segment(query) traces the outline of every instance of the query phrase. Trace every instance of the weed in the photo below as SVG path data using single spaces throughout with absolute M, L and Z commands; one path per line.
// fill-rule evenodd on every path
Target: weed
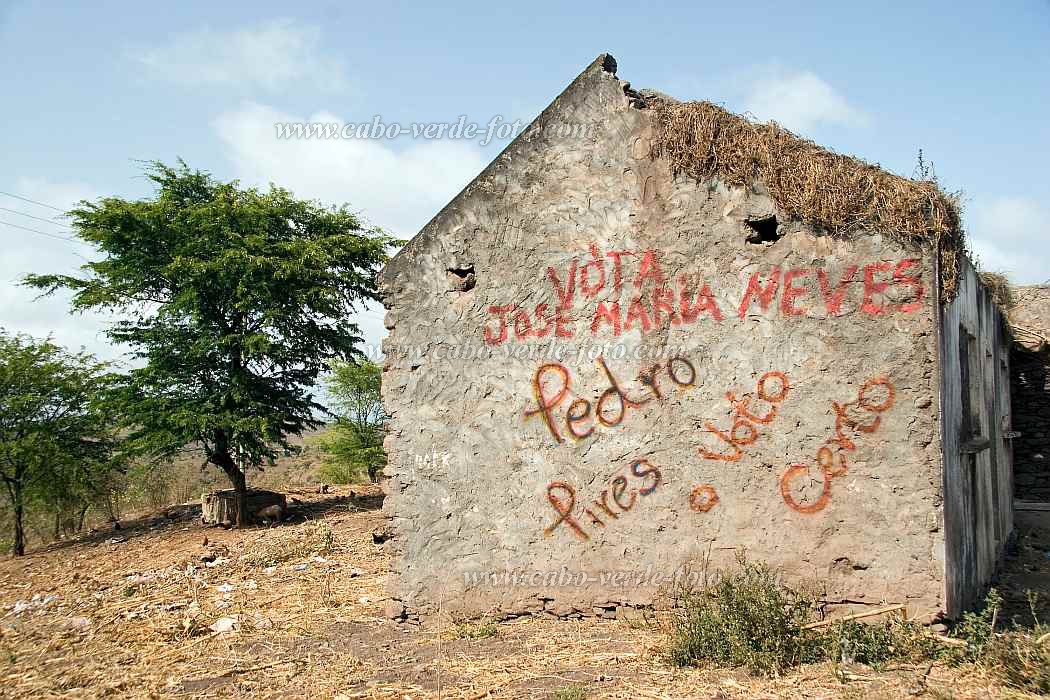
M 587 696 L 586 687 L 582 685 L 576 684 L 555 690 L 551 696 L 551 700 L 584 700 Z
M 830 661 L 838 663 L 858 663 L 878 667 L 891 660 L 917 661 L 938 657 L 945 652 L 920 623 L 895 618 L 871 623 L 845 619 L 817 629 L 806 626 L 816 615 L 817 596 L 807 590 L 787 585 L 775 571 L 765 564 L 749 562 L 741 556 L 737 570 L 719 573 L 715 582 L 698 591 L 691 591 L 682 596 L 682 604 L 671 625 L 668 655 L 676 665 L 709 664 L 732 667 L 744 667 L 755 674 L 775 675 L 803 663 Z M 983 628 L 976 618 L 971 624 L 978 636 Z
M 453 633 L 456 638 L 463 639 L 480 639 L 489 638 L 497 635 L 498 631 L 498 626 L 494 621 L 486 619 L 475 621 L 462 621 L 454 623 L 453 629 Z
M 698 591 L 688 591 L 683 594 L 681 611 L 672 622 L 669 656 L 672 662 L 681 666 L 709 662 L 717 665 L 748 668 L 751 672 L 773 675 L 804 662 L 814 660 L 813 634 L 803 629 L 813 614 L 815 597 L 805 591 L 787 586 L 767 564 L 749 562 L 741 555 L 737 572 L 721 572 L 714 584 Z
M 987 645 L 985 657 L 981 659 L 981 663 L 998 676 L 1004 684 L 1021 690 L 1041 695 L 1050 694 L 1050 627 L 1040 625 L 1030 632 L 1016 630 L 996 637 Z
M 986 602 L 985 611 L 992 608 L 991 619 L 987 626 L 979 628 L 980 638 L 979 656 L 976 661 L 997 675 L 1004 684 L 1020 690 L 1042 695 L 1050 694 L 1050 626 L 1040 623 L 1037 612 L 1038 595 L 1030 591 L 1026 593 L 1034 624 L 1033 629 L 1027 630 L 1017 626 L 1003 634 L 995 634 L 992 628 L 1000 600 L 993 590 Z
M 984 655 L 987 646 L 994 638 L 994 630 L 999 611 L 1002 606 L 1002 599 L 996 590 L 992 588 L 987 595 L 982 606 L 979 610 L 965 612 L 952 629 L 952 636 L 967 641 L 967 647 L 963 649 L 958 649 L 947 655 L 947 660 L 954 663 L 969 662 L 974 663 L 979 661 Z
M 896 618 L 872 623 L 865 623 L 855 620 L 846 620 L 833 623 L 814 643 L 820 644 L 822 653 L 827 660 L 844 663 L 860 663 L 877 669 L 891 660 L 918 661 L 941 655 L 942 650 L 936 641 L 927 634 L 924 626 L 920 623 Z

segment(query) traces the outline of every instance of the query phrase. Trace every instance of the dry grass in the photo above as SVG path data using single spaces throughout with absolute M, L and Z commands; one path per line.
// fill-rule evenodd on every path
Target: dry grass
M 329 555 L 335 547 L 335 536 L 331 526 L 326 522 L 321 520 L 308 522 L 293 528 L 284 528 L 270 536 L 262 539 L 247 550 L 241 559 L 246 565 L 268 567 L 292 560 Z
M 999 695 L 1004 690 L 990 674 L 977 667 L 899 665 L 878 671 L 856 664 L 806 665 L 772 679 L 755 678 L 742 671 L 711 668 L 674 668 L 665 659 L 667 638 L 661 624 L 641 625 L 622 620 L 526 618 L 495 625 L 483 622 L 458 631 L 454 621 L 436 619 L 419 626 L 394 624 L 383 617 L 386 556 L 370 533 L 383 523 L 376 487 L 338 488 L 333 496 L 291 492 L 300 501 L 301 522 L 241 531 L 204 528 L 191 514 L 180 520 L 147 518 L 118 532 L 68 543 L 20 559 L 0 561 L 0 698 L 170 697 L 289 698 L 553 698 L 696 698 L 902 697 L 912 693 L 926 697 L 981 698 Z M 293 552 L 271 568 L 250 562 L 249 552 Z M 232 631 L 219 633 L 210 628 L 223 617 L 237 618 Z M 1031 551 L 1024 564 L 1046 567 L 1041 552 Z M 16 601 L 28 600 L 40 596 L 29 608 L 13 611 Z M 314 522 L 330 526 L 329 541 Z M 107 544 L 115 533 L 127 541 Z M 330 541 L 326 555 L 314 551 Z M 202 558 L 217 557 L 210 568 Z
M 762 183 L 779 209 L 786 214 L 833 235 L 851 236 L 863 231 L 881 233 L 906 246 L 934 249 L 941 255 L 941 283 L 947 301 L 953 298 L 957 282 L 958 256 L 964 254 L 958 199 L 942 192 L 934 180 L 913 180 L 897 176 L 856 158 L 831 152 L 774 124 L 757 124 L 709 102 L 682 103 L 665 99 L 650 100 L 655 130 L 653 157 L 667 159 L 675 173 L 687 174 L 699 182 L 719 180 L 736 187 Z
M 980 273 L 980 278 L 982 283 L 988 290 L 997 306 L 1006 314 L 1016 305 L 1013 289 L 1006 276 L 999 273 L 985 271 Z

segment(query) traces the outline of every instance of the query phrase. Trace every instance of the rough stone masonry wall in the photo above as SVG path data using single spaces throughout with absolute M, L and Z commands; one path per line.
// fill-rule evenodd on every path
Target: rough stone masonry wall
M 943 543 L 939 510 L 941 485 L 931 260 L 872 234 L 833 240 L 784 219 L 773 232 L 774 206 L 763 194 L 672 178 L 666 164 L 649 159 L 650 124 L 604 56 L 583 73 L 547 111 L 392 261 L 383 275 L 389 333 L 383 389 L 393 428 L 387 440 L 392 563 L 389 613 L 396 617 L 443 611 L 480 614 L 614 614 L 619 607 L 666 604 L 674 576 L 730 565 L 741 549 L 799 579 L 822 582 L 830 601 L 852 603 L 909 602 L 916 611 L 936 610 L 943 601 Z M 573 138 L 565 124 L 588 127 Z
M 1050 352 L 1031 350 L 1015 345 L 1011 351 L 1011 381 L 1013 413 L 1013 428 L 1021 435 L 1013 441 L 1015 494 L 1018 499 L 1027 501 L 1050 502 Z
M 1014 288 L 1015 305 L 1010 314 L 1012 323 L 1026 330 L 1015 331 L 1017 340 L 1010 353 L 1013 427 L 1020 435 L 1013 440 L 1015 485 L 1015 496 L 1022 501 L 1050 502 L 1050 347 L 1037 336 L 1050 337 L 1050 286 L 1030 286 Z

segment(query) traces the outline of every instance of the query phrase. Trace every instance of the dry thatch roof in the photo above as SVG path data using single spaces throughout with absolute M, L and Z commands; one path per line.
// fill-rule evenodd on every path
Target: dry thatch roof
M 958 256 L 963 254 L 959 207 L 955 197 L 945 194 L 933 180 L 914 180 L 897 176 L 856 158 L 831 152 L 776 125 L 755 123 L 709 102 L 678 102 L 662 97 L 648 99 L 655 130 L 653 157 L 669 161 L 674 172 L 688 175 L 701 182 L 717 179 L 731 185 L 746 186 L 756 182 L 764 184 L 775 204 L 785 213 L 833 235 L 849 236 L 861 231 L 878 232 L 905 245 L 937 250 L 941 257 L 941 283 L 945 301 L 952 299 L 957 285 Z
M 980 278 L 982 283 L 992 296 L 993 300 L 1006 315 L 1016 304 L 1013 288 L 1006 276 L 1000 273 L 984 271 L 980 273 Z

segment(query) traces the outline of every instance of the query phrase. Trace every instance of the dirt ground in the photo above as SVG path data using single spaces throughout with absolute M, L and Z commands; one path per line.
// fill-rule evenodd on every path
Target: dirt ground
M 359 486 L 324 495 L 292 491 L 294 518 L 278 527 L 238 531 L 202 526 L 197 507 L 176 508 L 35 552 L 23 558 L 0 561 L 0 698 L 410 698 L 547 698 L 576 685 L 590 698 L 852 698 L 915 697 L 949 698 L 1022 697 L 1002 690 L 979 668 L 893 666 L 878 672 L 861 666 L 810 665 L 779 679 L 755 679 L 741 671 L 673 668 L 662 659 L 663 636 L 658 627 L 635 620 L 526 618 L 487 626 L 458 626 L 447 620 L 432 620 L 423 625 L 399 625 L 383 618 L 385 557 L 372 532 L 382 525 L 380 490 L 373 486 Z M 1028 618 L 1025 588 L 1050 589 L 1050 529 L 1029 518 L 1001 581 L 1011 615 Z

